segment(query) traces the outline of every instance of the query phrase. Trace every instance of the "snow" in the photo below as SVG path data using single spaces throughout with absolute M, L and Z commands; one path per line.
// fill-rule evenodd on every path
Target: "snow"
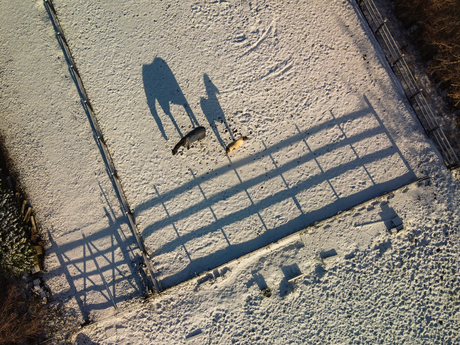
M 42 1 L 1 6 L 2 25 L 0 29 L 1 121 L 0 130 L 41 224 L 48 237 L 45 282 L 52 293 L 53 301 L 70 321 L 52 341 L 70 335 L 75 343 L 133 344 L 158 343 L 280 343 L 355 342 L 383 343 L 458 342 L 458 191 L 458 173 L 446 171 L 436 149 L 427 138 L 356 4 L 351 1 L 148 1 L 57 1 L 53 2 L 94 109 L 158 279 L 165 292 L 142 302 L 147 283 L 141 269 L 141 256 L 110 179 Z M 206 138 L 173 156 L 171 151 L 181 137 L 200 124 L 208 130 Z M 227 156 L 224 147 L 242 135 L 251 138 Z M 76 333 L 74 328 L 88 320 L 97 321 Z M 399 217 L 405 229 L 397 231 L 391 223 Z
M 380 101 L 394 86 L 383 65 L 369 73 L 369 63 L 379 61 L 371 42 L 363 32 L 353 7 L 346 4 L 303 4 L 287 6 L 282 11 L 274 4 L 226 3 L 178 3 L 146 6 L 123 2 L 85 6 L 74 2 L 62 5 L 59 16 L 115 163 L 147 248 L 151 251 L 155 272 L 163 287 L 169 287 L 204 271 L 271 242 L 365 200 L 424 176 L 413 156 L 399 149 L 414 146 L 401 144 L 401 138 L 429 147 L 418 131 L 413 116 L 401 99 L 401 89 L 395 89 L 383 108 Z M 208 138 L 180 157 L 173 157 L 170 151 L 183 135 L 197 124 L 208 126 Z M 227 144 L 241 135 L 250 136 L 250 141 L 234 154 L 226 156 L 223 150 Z M 399 113 L 410 122 L 395 129 L 390 115 Z M 348 83 L 351 74 L 359 75 L 355 83 Z M 328 30 L 333 24 L 336 28 L 331 38 Z M 343 12 L 341 20 L 334 13 Z
M 406 191 L 395 192 L 393 198 L 378 198 L 351 212 L 344 213 L 251 255 L 230 263 L 211 273 L 212 278 L 190 281 L 171 289 L 137 309 L 124 312 L 116 317 L 88 327 L 75 338 L 86 335 L 93 341 L 104 344 L 139 343 L 215 344 L 220 343 L 335 343 L 456 343 L 458 336 L 458 230 L 451 226 L 452 222 L 458 223 L 458 216 L 452 209 L 440 211 L 444 203 L 433 203 L 434 186 L 423 185 L 410 185 Z M 390 235 L 384 225 L 395 213 L 406 217 L 405 229 L 397 235 Z M 332 249 L 336 249 L 337 255 L 322 259 L 320 253 Z M 416 202 L 422 212 L 405 213 Z M 267 298 L 260 291 L 268 286 L 273 294 Z M 434 220 L 441 215 L 443 220 Z M 200 333 L 200 338 L 191 335 Z

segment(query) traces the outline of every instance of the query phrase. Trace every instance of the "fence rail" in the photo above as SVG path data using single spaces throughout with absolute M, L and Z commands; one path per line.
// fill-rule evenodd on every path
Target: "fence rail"
M 405 92 L 414 110 L 428 137 L 432 139 L 441 154 L 445 164 L 450 169 L 458 167 L 460 162 L 444 132 L 441 126 L 434 115 L 432 110 L 424 95 L 424 93 L 408 66 L 405 58 L 389 30 L 386 24 L 386 20 L 380 14 L 373 0 L 356 0 L 377 39 L 380 43 L 388 61 L 393 70 L 399 77 Z
M 68 44 L 57 16 L 56 11 L 51 0 L 44 0 L 44 5 L 47 10 L 56 32 L 56 36 L 65 56 L 67 62 L 69 66 L 69 70 L 75 83 L 81 98 L 83 106 L 86 112 L 98 146 L 102 155 L 109 174 L 119 198 L 123 210 L 128 219 L 131 230 L 135 236 L 138 246 L 143 258 L 145 266 L 150 277 L 152 285 L 158 294 L 161 290 L 159 284 L 154 275 L 153 268 L 144 245 L 141 235 L 136 224 L 123 189 L 110 153 L 103 137 L 97 118 L 86 91 L 72 55 Z

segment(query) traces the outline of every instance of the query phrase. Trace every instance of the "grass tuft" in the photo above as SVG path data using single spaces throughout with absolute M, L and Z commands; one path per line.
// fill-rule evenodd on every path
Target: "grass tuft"
M 407 0 L 395 2 L 395 9 L 398 16 L 407 28 L 412 28 L 412 35 L 415 39 L 416 44 L 420 50 L 423 58 L 429 62 L 429 70 L 440 88 L 446 90 L 448 98 L 453 109 L 460 109 L 460 0 Z
M 43 331 L 42 321 L 43 317 L 43 309 L 38 301 L 31 298 L 27 298 L 20 292 L 21 281 L 16 279 L 11 280 L 0 278 L 0 344 L 18 344 L 23 343 L 29 340 L 36 339 Z

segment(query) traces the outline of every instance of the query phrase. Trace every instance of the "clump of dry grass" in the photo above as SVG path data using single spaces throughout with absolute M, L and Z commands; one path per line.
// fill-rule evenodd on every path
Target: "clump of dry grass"
M 21 282 L 17 280 L 12 280 L 0 279 L 0 344 L 16 344 L 23 343 L 28 340 L 35 339 L 43 332 L 42 320 L 43 318 L 43 309 L 38 301 L 36 301 L 32 298 L 25 298 L 20 291 Z
M 430 61 L 429 68 L 441 88 L 447 90 L 447 94 L 454 109 L 460 109 L 460 0 L 407 0 L 395 2 L 395 9 L 397 14 L 407 27 L 418 27 L 413 34 L 424 58 L 428 61 Z

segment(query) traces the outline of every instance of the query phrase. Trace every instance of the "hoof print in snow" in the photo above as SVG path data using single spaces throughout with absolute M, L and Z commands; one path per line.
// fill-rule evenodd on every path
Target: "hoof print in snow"
M 349 260 L 355 257 L 355 252 L 351 252 L 353 253 L 346 254 L 345 257 L 346 260 Z
M 200 329 L 198 329 L 186 335 L 185 338 L 186 340 L 195 339 L 200 337 L 204 335 L 203 331 Z
M 267 298 L 271 297 L 272 293 L 270 288 L 268 287 L 262 290 L 261 291 L 263 296 Z
M 424 187 L 429 186 L 431 185 L 431 180 L 429 176 L 424 178 L 423 178 L 418 181 L 417 186 L 419 187 L 426 186 Z
M 391 193 L 387 195 L 387 200 L 389 200 L 393 198 L 394 198 L 395 194 L 394 196 L 394 193 Z
M 323 251 L 320 254 L 320 258 L 323 260 L 336 256 L 337 256 L 337 253 L 335 249 L 329 249 L 331 250 Z
M 314 269 L 316 276 L 320 279 L 325 275 L 327 271 L 326 270 L 322 264 L 317 264 L 316 266 L 315 264 L 315 269 Z
M 231 270 L 227 267 L 223 267 L 220 271 L 219 273 L 222 278 L 226 278 L 225 277 L 227 273 L 227 272 L 231 272 Z
M 214 276 L 213 274 L 208 272 L 207 274 L 202 277 L 198 278 L 197 281 L 197 286 L 198 286 L 208 281 L 213 280 L 214 280 Z
M 243 34 L 235 37 L 234 37 L 233 41 L 236 43 L 240 43 L 246 40 L 246 36 Z

